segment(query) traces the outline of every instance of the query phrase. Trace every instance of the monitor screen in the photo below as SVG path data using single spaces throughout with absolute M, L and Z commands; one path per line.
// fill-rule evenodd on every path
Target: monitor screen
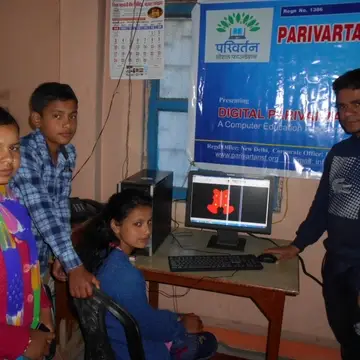
M 234 230 L 240 232 L 271 233 L 272 209 L 272 193 L 273 179 L 270 177 L 266 178 L 248 177 L 223 174 L 219 175 L 212 175 L 202 174 L 198 172 L 190 172 L 189 176 L 186 218 L 186 226 L 206 228 Z

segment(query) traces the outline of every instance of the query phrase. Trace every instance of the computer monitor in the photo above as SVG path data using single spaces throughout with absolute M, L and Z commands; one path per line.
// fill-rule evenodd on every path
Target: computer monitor
M 240 251 L 244 251 L 246 239 L 238 236 L 238 232 L 248 233 L 271 234 L 273 202 L 273 193 L 274 181 L 273 177 L 263 177 L 249 176 L 221 173 L 190 171 L 188 177 L 188 186 L 186 207 L 185 226 L 207 229 L 213 229 L 217 230 L 217 234 L 211 237 L 208 246 L 214 248 L 231 249 Z

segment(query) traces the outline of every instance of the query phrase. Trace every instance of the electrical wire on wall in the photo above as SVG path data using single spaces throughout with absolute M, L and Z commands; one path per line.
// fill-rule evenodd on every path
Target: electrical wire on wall
M 61 31 L 62 25 L 61 8 L 61 0 L 58 0 L 58 25 L 59 23 L 58 30 L 58 44 L 59 54 L 59 58 L 60 60 L 62 56 L 61 49 L 62 51 L 61 42 Z M 60 81 L 61 77 L 61 66 L 58 66 L 58 78 Z
M 86 165 L 93 155 L 101 137 L 107 125 L 111 115 L 114 102 L 115 98 L 118 93 L 123 74 L 127 66 L 128 59 L 131 55 L 131 51 L 134 43 L 138 27 L 141 17 L 141 15 L 145 0 L 142 1 L 139 7 L 136 6 L 136 2 L 134 0 L 133 13 L 133 19 L 135 19 L 136 9 L 139 8 L 139 13 L 135 21 L 133 20 L 130 36 L 129 46 L 120 75 L 112 95 L 111 98 L 105 121 L 98 135 L 91 151 L 89 155 L 79 169 L 72 178 L 72 182 L 74 180 Z M 128 173 L 129 153 L 129 144 L 130 122 L 131 109 L 132 97 L 132 88 L 131 71 L 129 71 L 128 103 L 130 105 L 128 109 L 126 129 L 125 154 L 125 158 L 123 166 L 124 171 L 122 175 L 123 176 Z
M 174 212 L 175 214 L 173 219 L 172 217 L 172 221 L 173 221 L 175 225 L 175 229 L 173 231 L 177 230 L 180 226 L 181 223 L 177 221 L 176 216 L 177 218 L 177 206 L 179 201 L 185 201 L 185 199 L 176 199 L 178 200 L 173 200 L 174 208 Z M 185 175 L 182 183 L 180 187 L 180 189 L 184 189 L 185 187 L 189 171 L 190 171 L 192 166 L 194 166 L 194 163 L 190 161 L 189 160 L 189 165 L 185 173 Z
M 122 167 L 122 179 L 128 178 L 129 166 L 129 150 L 130 128 L 131 109 L 132 105 L 132 84 L 131 69 L 129 69 L 128 80 L 128 108 L 126 122 L 126 127 L 125 150 L 125 158 Z M 132 39 L 129 50 L 130 56 L 129 54 L 130 59 L 129 63 L 131 63 L 131 53 L 133 42 L 134 42 L 137 29 L 137 23 L 135 29 L 134 29 L 133 25 L 130 34 L 130 39 Z M 133 19 L 135 19 L 136 9 L 136 5 L 134 0 L 133 15 Z M 140 17 L 144 1 L 143 1 L 140 8 L 138 17 L 138 22 Z
M 122 179 L 124 179 L 128 177 L 129 167 L 129 148 L 130 128 L 131 107 L 132 105 L 132 86 L 131 71 L 129 72 L 128 85 L 128 107 L 126 123 L 126 129 L 125 150 L 125 158 L 122 167 Z
M 271 224 L 273 225 L 278 224 L 282 222 L 286 219 L 288 213 L 289 205 L 289 190 L 288 186 L 289 178 L 285 178 L 284 182 L 285 184 L 284 191 L 285 189 L 285 206 L 284 213 L 281 219 L 276 221 Z

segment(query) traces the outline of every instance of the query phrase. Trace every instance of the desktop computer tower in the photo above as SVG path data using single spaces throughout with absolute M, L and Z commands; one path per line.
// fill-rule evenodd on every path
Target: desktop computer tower
M 120 192 L 126 189 L 136 189 L 144 192 L 151 196 L 153 200 L 152 229 L 151 239 L 149 245 L 145 249 L 136 251 L 138 254 L 152 256 L 167 237 L 171 231 L 173 184 L 173 172 L 144 169 L 117 184 L 117 192 Z

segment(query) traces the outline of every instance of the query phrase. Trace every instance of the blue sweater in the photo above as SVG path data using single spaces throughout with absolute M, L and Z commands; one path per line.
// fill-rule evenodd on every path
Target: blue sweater
M 148 302 L 146 291 L 146 284 L 142 273 L 131 264 L 127 255 L 120 250 L 115 249 L 111 253 L 102 266 L 97 276 L 101 284 L 101 289 L 129 312 L 135 318 L 138 323 L 142 337 L 145 352 L 147 360 L 166 360 L 170 359 L 170 355 L 165 343 L 181 337 L 185 335 L 185 329 L 181 323 L 177 321 L 178 315 L 170 311 L 164 310 L 159 310 L 152 308 Z M 116 354 L 116 360 L 130 360 L 127 348 L 127 344 L 124 329 L 118 320 L 112 315 L 108 313 L 106 317 L 106 324 L 109 337 L 113 348 Z
M 350 267 L 354 269 L 356 274 L 353 281 L 353 287 L 360 292 L 360 169 L 360 139 L 353 136 L 333 146 L 325 161 L 323 174 L 314 200 L 306 220 L 300 226 L 293 244 L 301 250 L 317 241 L 326 230 L 329 237 L 324 242 L 325 247 L 335 266 L 334 271 L 341 272 L 345 271 Z

